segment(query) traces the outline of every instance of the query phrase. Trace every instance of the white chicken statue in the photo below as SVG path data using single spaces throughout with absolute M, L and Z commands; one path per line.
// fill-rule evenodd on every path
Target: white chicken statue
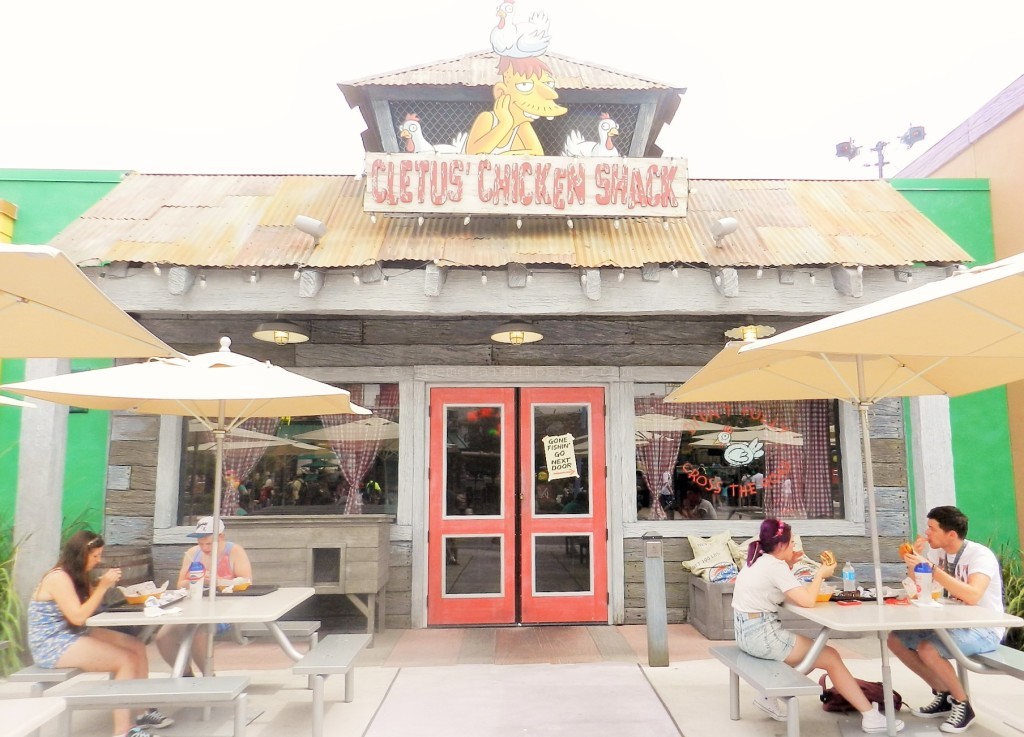
M 460 132 L 453 140 L 451 144 L 430 144 L 423 135 L 420 118 L 417 113 L 406 114 L 405 120 L 398 129 L 399 136 L 403 141 L 405 153 L 412 153 L 460 154 L 465 152 L 468 132 Z
M 599 118 L 598 129 L 598 141 L 588 141 L 579 130 L 572 130 L 566 139 L 561 156 L 576 157 L 616 157 L 620 155 L 612 139 L 619 134 L 616 122 L 606 113 L 602 113 Z
M 491 32 L 490 38 L 493 51 L 500 56 L 515 58 L 524 58 L 540 56 L 545 53 L 550 42 L 550 36 L 548 32 L 550 20 L 544 11 L 536 11 L 530 15 L 529 19 L 517 23 L 515 18 L 516 12 L 515 0 L 506 0 L 497 7 L 498 24 Z

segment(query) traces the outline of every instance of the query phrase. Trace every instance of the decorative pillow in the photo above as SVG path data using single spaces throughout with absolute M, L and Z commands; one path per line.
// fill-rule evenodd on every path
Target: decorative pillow
M 692 560 L 682 562 L 682 567 L 712 583 L 730 581 L 737 575 L 738 570 L 734 562 L 730 547 L 732 542 L 730 533 L 726 531 L 707 538 L 692 536 L 688 537 L 695 556 Z
M 687 539 L 695 556 L 700 556 L 706 548 L 725 545 L 731 541 L 731 534 L 727 529 L 726 531 L 713 535 L 707 538 L 702 538 L 698 536 L 688 536 Z

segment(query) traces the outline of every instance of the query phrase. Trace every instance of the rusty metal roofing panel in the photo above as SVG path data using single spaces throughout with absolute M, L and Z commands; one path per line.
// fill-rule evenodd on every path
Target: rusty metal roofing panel
M 347 268 L 379 262 L 435 262 L 454 267 L 497 268 L 510 262 L 592 268 L 609 267 L 635 268 L 647 263 L 731 266 L 785 266 L 843 264 L 878 266 L 966 261 L 971 258 L 886 182 L 692 180 L 687 218 L 626 217 L 615 219 L 577 217 L 571 230 L 563 217 L 524 217 L 519 228 L 514 217 L 473 217 L 467 225 L 459 215 L 425 216 L 421 225 L 416 216 L 377 217 L 375 223 L 362 209 L 364 180 L 343 176 L 220 176 L 132 175 L 53 240 L 52 244 L 67 251 L 76 262 L 117 260 L 247 268 L 304 265 L 323 268 Z M 300 213 L 324 221 L 328 230 L 315 249 L 311 237 L 293 228 L 294 217 Z M 740 228 L 716 245 L 710 233 L 713 221 L 726 216 L 736 217 Z
M 387 86 L 482 86 L 489 87 L 499 80 L 497 69 L 498 56 L 490 51 L 480 51 L 455 58 L 429 63 L 342 83 L 342 87 Z M 541 57 L 549 66 L 559 89 L 641 90 L 683 90 L 676 86 L 551 53 Z

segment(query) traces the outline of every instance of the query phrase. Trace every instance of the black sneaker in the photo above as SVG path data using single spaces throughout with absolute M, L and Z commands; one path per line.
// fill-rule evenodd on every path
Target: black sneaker
M 952 706 L 950 716 L 938 727 L 942 732 L 951 733 L 960 733 L 966 731 L 975 718 L 975 713 L 969 702 L 950 699 Z
M 139 726 L 136 726 L 131 728 L 125 733 L 124 737 L 152 737 L 151 733 L 143 727 Z
M 945 717 L 949 715 L 952 709 L 952 700 L 949 692 L 937 692 L 933 690 L 934 698 L 929 704 L 919 708 L 911 708 L 911 713 L 919 717 L 928 718 Z
M 143 714 L 139 715 L 136 719 L 136 724 L 138 727 L 151 728 L 156 728 L 156 729 L 168 727 L 174 723 L 174 719 L 164 715 L 155 708 L 152 708 Z

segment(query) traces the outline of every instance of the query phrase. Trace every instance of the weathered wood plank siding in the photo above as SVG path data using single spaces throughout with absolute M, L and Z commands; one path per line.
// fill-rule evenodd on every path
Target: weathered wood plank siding
M 274 315 L 229 314 L 205 317 L 179 315 L 141 316 L 142 323 L 179 350 L 192 354 L 214 350 L 220 336 L 229 336 L 236 351 L 289 368 L 448 366 L 457 367 L 496 366 L 624 367 L 699 365 L 712 358 L 724 344 L 724 330 L 751 322 L 773 325 L 780 331 L 809 322 L 817 316 L 752 315 L 595 317 L 532 318 L 545 337 L 541 343 L 516 347 L 491 344 L 489 333 L 500 320 L 490 317 L 448 315 L 417 318 L 304 315 L 290 313 L 284 317 L 310 329 L 311 341 L 300 345 L 276 346 L 255 340 L 251 334 L 257 323 L 278 318 Z M 112 423 L 107 495 L 107 534 L 122 544 L 151 544 L 159 419 L 115 414 Z M 869 419 L 886 581 L 902 579 L 902 568 L 895 551 L 909 529 L 902 402 L 891 399 L 871 408 Z M 408 628 L 412 621 L 412 547 L 409 541 L 390 541 L 387 626 Z M 686 622 L 688 613 L 687 574 L 679 564 L 693 556 L 686 538 L 664 538 L 669 622 Z M 623 545 L 625 622 L 636 623 L 644 620 L 643 549 L 639 538 L 626 538 Z M 866 537 L 804 537 L 805 546 L 812 555 L 826 547 L 833 549 L 840 561 L 852 560 L 862 581 L 871 579 L 870 540 Z M 152 554 L 155 580 L 175 578 L 187 540 L 180 545 L 156 545 Z

